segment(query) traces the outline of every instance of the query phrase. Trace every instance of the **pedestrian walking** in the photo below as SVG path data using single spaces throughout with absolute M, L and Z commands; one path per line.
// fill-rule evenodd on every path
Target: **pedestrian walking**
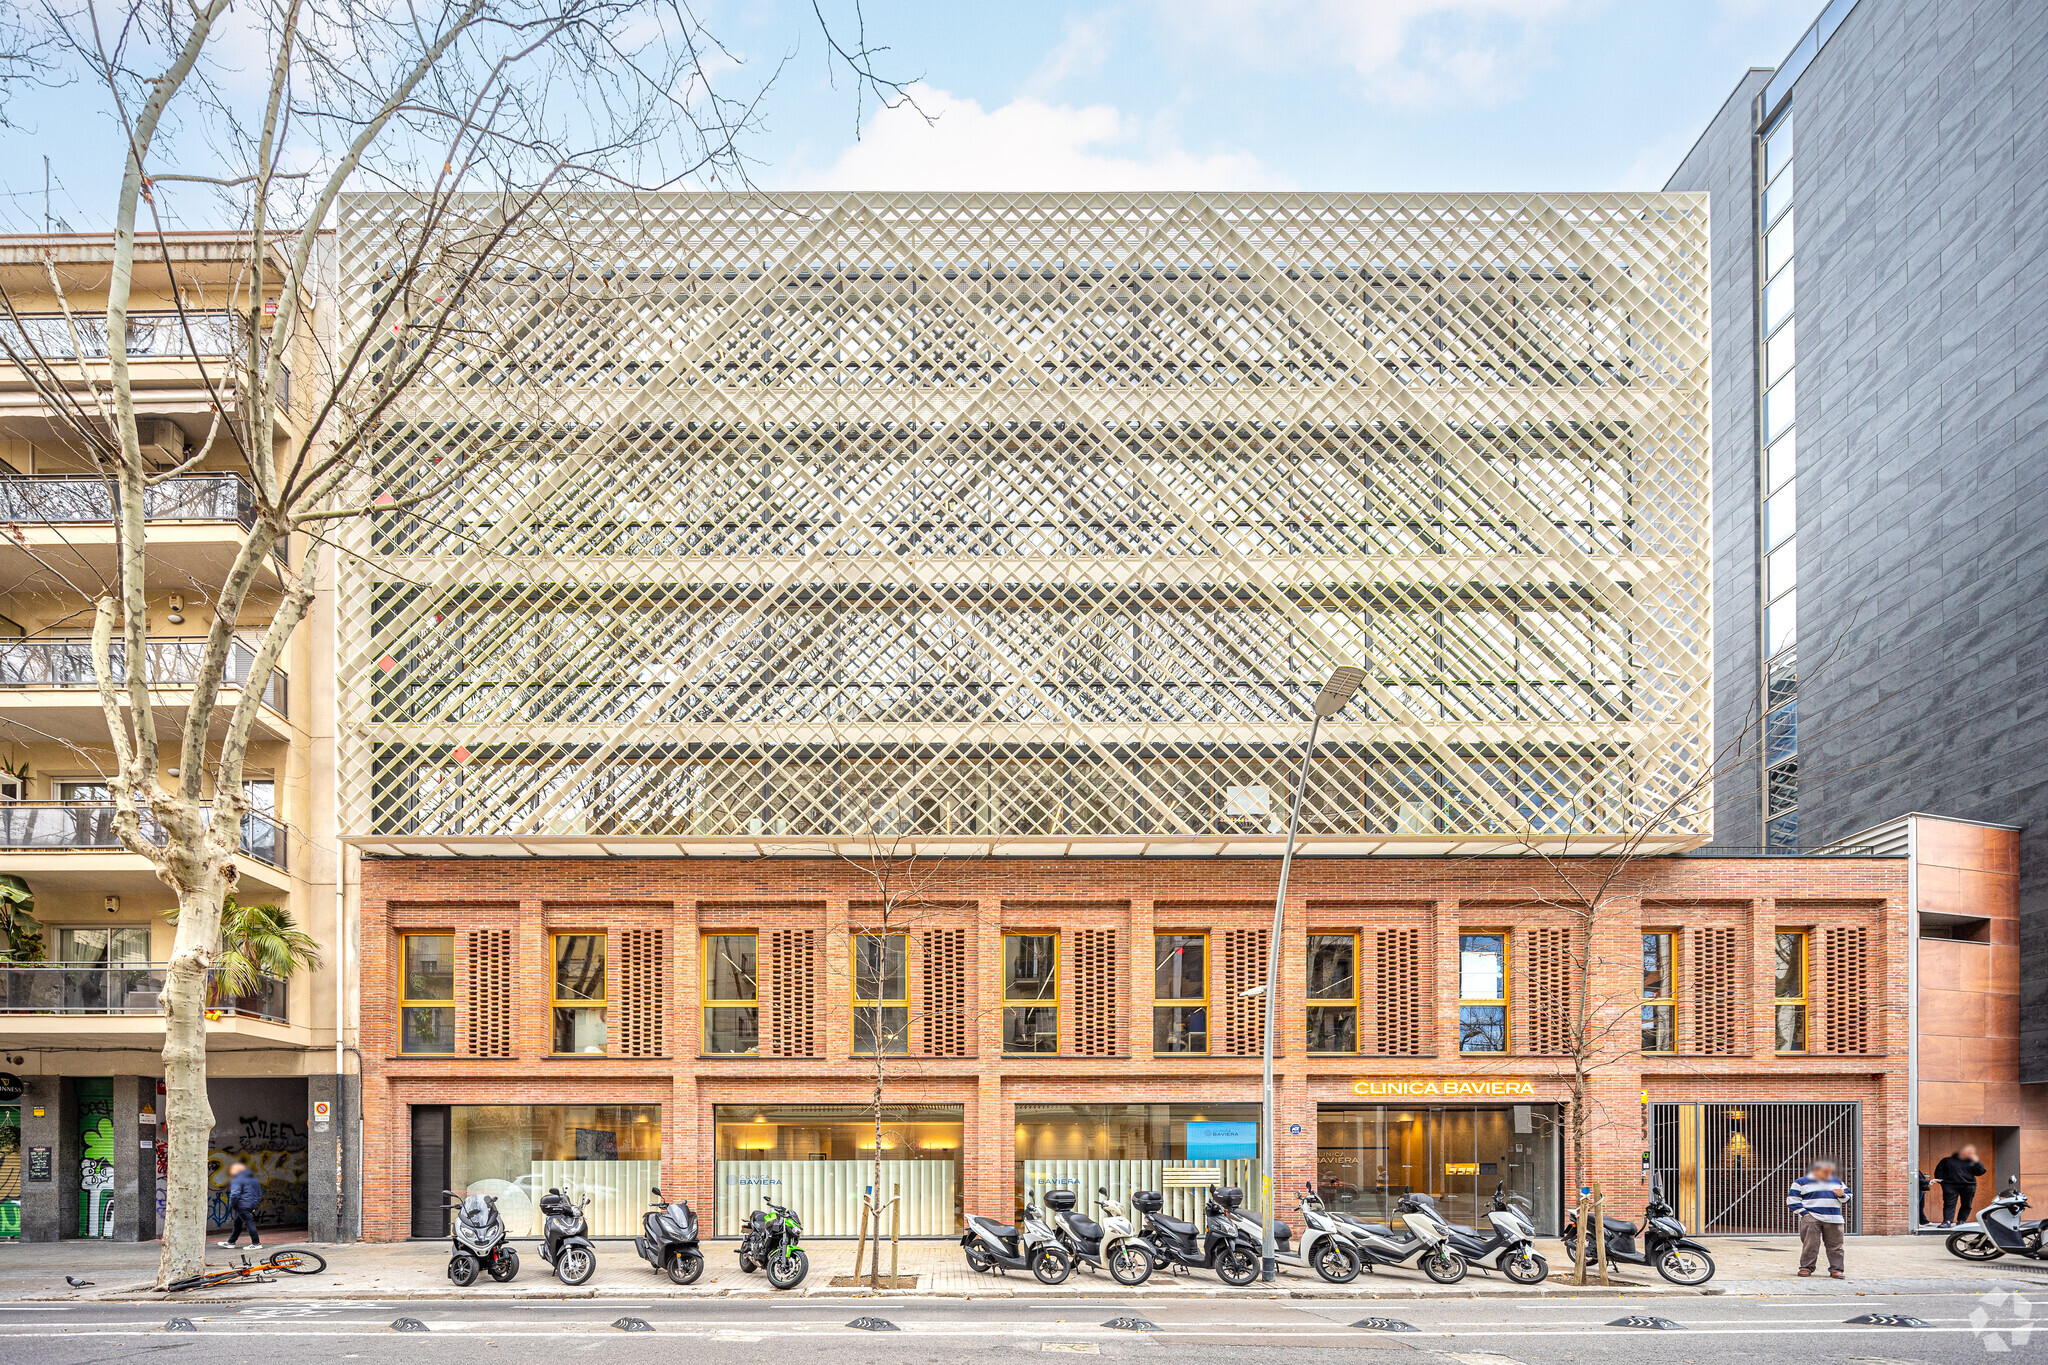
M 1941 1225 L 1946 1228 L 1969 1221 L 1978 1178 L 1986 1173 L 1986 1167 L 1979 1161 L 1975 1146 L 1966 1145 L 1937 1163 L 1933 1179 L 1942 1186 L 1943 1219 Z
M 1797 1274 L 1803 1278 L 1814 1273 L 1821 1250 L 1825 1246 L 1831 1278 L 1844 1279 L 1845 1264 L 1843 1246 L 1845 1218 L 1844 1207 L 1853 1196 L 1837 1175 L 1835 1163 L 1825 1158 L 1814 1162 L 1808 1174 L 1793 1182 L 1786 1197 L 1787 1207 L 1793 1210 L 1801 1242 L 1801 1256 Z
M 251 1248 L 262 1245 L 256 1224 L 256 1209 L 262 1198 L 261 1184 L 242 1162 L 233 1162 L 229 1169 L 228 1203 L 231 1221 L 229 1237 L 218 1245 L 224 1248 L 234 1248 L 244 1229 L 249 1233 Z

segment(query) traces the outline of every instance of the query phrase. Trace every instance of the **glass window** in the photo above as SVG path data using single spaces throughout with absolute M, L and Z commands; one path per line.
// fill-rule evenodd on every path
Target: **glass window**
M 1789 264 L 1762 291 L 1763 334 L 1768 336 L 1792 316 L 1794 308 L 1794 279 L 1796 272 Z
M 901 1197 L 899 1232 L 904 1237 L 957 1236 L 960 1230 L 962 1107 L 958 1105 L 887 1105 L 878 1119 L 872 1107 L 860 1105 L 714 1105 L 714 1191 L 706 1235 L 738 1237 L 748 1216 L 769 1200 L 794 1210 L 802 1221 L 805 1238 L 853 1238 L 860 1230 L 861 1200 L 872 1184 L 879 1137 L 882 1198 Z
M 591 1196 L 586 1212 L 593 1237 L 634 1236 L 651 1188 L 661 1183 L 661 1112 L 658 1106 L 589 1105 L 449 1106 L 447 1186 L 459 1196 L 473 1193 L 493 1196 L 510 1236 L 531 1237 L 540 1233 L 537 1203 L 549 1188 L 562 1188 L 575 1199 Z
M 1781 488 L 1764 504 L 1764 541 L 1767 552 L 1795 533 L 1797 526 L 1796 481 L 1791 481 Z
M 1162 1194 L 1164 1215 L 1199 1224 L 1208 1185 L 1238 1185 L 1253 1193 L 1260 1187 L 1261 1115 L 1257 1104 L 1019 1104 L 1014 1107 L 1016 1206 L 1019 1211 L 1027 1200 L 1041 1204 L 1050 1189 L 1072 1189 L 1084 1216 L 1094 1217 L 1100 1187 L 1129 1210 L 1132 1190 L 1152 1190 Z M 1167 1172 L 1186 1172 L 1177 1181 Z
M 1767 224 L 1772 223 L 1791 208 L 1794 194 L 1795 168 L 1788 163 L 1783 173 L 1762 195 L 1762 219 Z
M 1005 934 L 1003 941 L 1003 1050 L 1010 1054 L 1050 1054 L 1058 1052 L 1057 969 L 1057 936 L 1035 934 Z
M 1770 444 L 1789 432 L 1795 421 L 1796 372 L 1787 375 L 1765 394 L 1763 402 L 1763 429 L 1765 442 Z
M 1789 114 L 1776 125 L 1764 141 L 1764 178 L 1766 184 L 1771 184 L 1791 164 L 1793 153 L 1793 119 Z
M 897 934 L 856 933 L 852 939 L 854 990 L 852 1051 L 861 1054 L 902 1054 L 908 1051 L 908 1015 L 905 959 L 907 935 Z
M 1803 931 L 1781 931 L 1776 934 L 1776 1050 L 1781 1053 L 1804 1053 L 1807 1049 L 1807 936 Z
M 1766 655 L 1774 655 L 1792 645 L 1796 638 L 1796 592 L 1788 592 L 1769 606 L 1766 611 L 1765 621 Z
M 601 934 L 558 934 L 553 936 L 554 958 L 552 1028 L 552 1051 L 556 1054 L 603 1054 L 607 1049 L 606 1003 L 606 937 Z
M 58 960 L 63 963 L 101 966 L 148 963 L 150 954 L 150 930 L 147 926 L 60 927 L 57 936 Z
M 1498 1053 L 1508 1049 L 1506 950 L 1507 935 L 1500 933 L 1460 934 L 1459 978 L 1460 982 L 1460 1051 Z
M 1797 747 L 1797 700 L 1766 714 L 1765 731 L 1765 761 L 1767 765 L 1774 765 L 1794 755 Z
M 1790 432 L 1770 447 L 1766 454 L 1766 467 L 1767 489 L 1776 490 L 1789 482 L 1796 476 L 1796 440 L 1797 430 Z
M 1766 599 L 1775 599 L 1793 588 L 1796 584 L 1796 549 L 1797 543 L 1796 538 L 1785 541 L 1766 558 Z
M 1206 1053 L 1208 1049 L 1207 1006 L 1206 935 L 1202 934 L 1155 934 L 1154 1015 L 1154 1053 Z
M 1797 667 L 1796 650 L 1770 660 L 1767 673 L 1766 692 L 1766 706 L 1774 706 L 1796 695 L 1797 689 Z
M 703 1051 L 708 1054 L 750 1054 L 758 1051 L 757 936 L 752 933 L 705 935 L 703 977 Z
M 1766 846 L 1773 851 L 1798 851 L 1798 814 L 1796 810 L 1766 822 Z
M 1796 806 L 1798 801 L 1798 762 L 1796 758 L 1770 768 L 1767 773 L 1767 813 L 1771 816 L 1776 816 Z
M 1764 279 L 1770 279 L 1793 259 L 1793 226 L 1797 215 L 1789 212 L 1779 218 L 1768 230 L 1764 239 Z
M 1307 939 L 1307 1050 L 1312 1053 L 1352 1053 L 1358 1051 L 1358 1019 L 1357 936 L 1352 934 L 1316 934 Z
M 400 1052 L 404 1054 L 452 1054 L 455 1050 L 454 973 L 454 938 L 452 934 L 405 934 L 402 939 L 401 1024 Z
M 1642 1052 L 1666 1053 L 1675 1051 L 1674 1007 L 1675 987 L 1673 948 L 1675 936 L 1669 932 L 1650 932 L 1642 934 L 1643 980 L 1641 1014 Z
M 1796 320 L 1783 326 L 1767 342 L 1765 352 L 1765 384 L 1768 388 L 1792 370 L 1796 359 Z
M 108 804 L 112 801 L 110 784 L 100 780 L 77 780 L 57 782 L 57 798 L 60 802 L 80 804 Z
M 1329 1209 L 1376 1223 L 1403 1223 L 1394 1205 L 1411 1192 L 1430 1193 L 1445 1216 L 1467 1226 L 1478 1223 L 1498 1184 L 1526 1201 L 1538 1235 L 1555 1235 L 1560 1204 L 1559 1119 L 1557 1106 L 1536 1104 L 1470 1106 L 1448 1103 L 1402 1107 L 1324 1103 L 1317 1106 L 1315 1186 Z

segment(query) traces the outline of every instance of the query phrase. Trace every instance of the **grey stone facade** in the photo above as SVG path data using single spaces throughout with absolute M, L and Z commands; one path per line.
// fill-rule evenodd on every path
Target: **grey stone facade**
M 2048 25 L 2036 0 L 1862 0 L 1793 86 L 1797 182 L 1801 844 L 1811 849 L 1913 809 L 2022 826 L 2022 1079 L 2048 1082 L 2048 593 Z M 1753 722 L 1757 704 L 1755 240 L 1751 204 L 1751 104 L 1761 78 L 1751 72 L 1667 187 L 1714 193 L 1717 730 L 1731 736 Z M 1754 760 L 1719 793 L 1717 844 L 1760 843 Z

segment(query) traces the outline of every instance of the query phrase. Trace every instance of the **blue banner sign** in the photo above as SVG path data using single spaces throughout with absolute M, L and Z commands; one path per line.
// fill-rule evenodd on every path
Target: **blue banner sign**
M 1258 1122 L 1190 1121 L 1187 1126 L 1187 1160 L 1218 1160 L 1254 1158 L 1258 1156 Z

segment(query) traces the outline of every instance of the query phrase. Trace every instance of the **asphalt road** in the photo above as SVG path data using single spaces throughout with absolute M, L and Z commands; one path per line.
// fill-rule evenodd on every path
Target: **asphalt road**
M 102 1304 L 0 1306 L 0 1360 L 79 1365 L 147 1359 L 153 1365 L 265 1365 L 301 1361 L 359 1361 L 369 1365 L 493 1362 L 556 1365 L 599 1354 L 608 1360 L 746 1365 L 765 1360 L 902 1365 L 1079 1354 L 1206 1362 L 1311 1359 L 1339 1350 L 1375 1365 L 1534 1365 L 1655 1359 L 1674 1365 L 1754 1365 L 1759 1359 L 1872 1365 L 1943 1365 L 2001 1355 L 2048 1358 L 2048 1306 L 1968 1293 L 1915 1296 L 1842 1295 L 1527 1303 L 1495 1300 L 1347 1304 L 1339 1301 L 1126 1304 L 1114 1298 L 1048 1303 L 952 1300 L 535 1303 L 480 1305 L 436 1302 Z M 1914 1315 L 1931 1325 L 1918 1328 L 1851 1325 L 1845 1320 L 1870 1312 Z M 1669 1316 L 1682 1330 L 1633 1329 L 1609 1323 L 1647 1312 Z M 1401 1319 L 1417 1331 L 1376 1331 L 1350 1325 L 1369 1313 Z M 1121 1331 L 1101 1324 L 1123 1316 L 1149 1318 L 1157 1331 Z M 865 1331 L 848 1325 L 863 1315 L 887 1319 L 897 1331 Z M 627 1315 L 649 1323 L 650 1333 L 619 1331 L 611 1322 Z M 190 1333 L 164 1330 L 173 1313 L 192 1321 Z M 393 1330 L 401 1316 L 425 1323 L 425 1333 Z M 2023 1326 L 2037 1316 L 2041 1324 L 2030 1342 Z

